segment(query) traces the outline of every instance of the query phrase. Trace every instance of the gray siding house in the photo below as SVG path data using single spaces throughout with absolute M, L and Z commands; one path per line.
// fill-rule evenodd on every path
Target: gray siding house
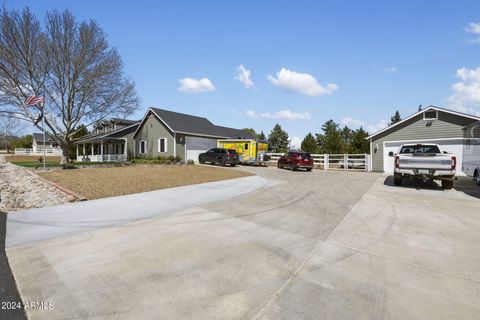
M 75 142 L 77 146 L 77 161 L 94 161 L 98 162 L 111 161 L 126 161 L 133 158 L 155 158 L 161 156 L 170 156 L 179 157 L 183 160 L 191 160 L 198 161 L 198 154 L 216 146 L 218 139 L 255 139 L 251 134 L 242 130 L 214 125 L 206 118 L 155 108 L 149 108 L 145 114 L 142 120 L 137 121 L 117 119 L 113 119 L 95 124 L 93 132 L 81 138 Z
M 476 121 L 480 120 L 480 117 L 470 115 L 434 106 L 430 106 L 418 112 L 395 124 L 385 128 L 368 137 L 370 144 L 371 161 L 370 166 L 373 171 L 393 172 L 394 158 L 387 156 L 390 151 L 396 153 L 401 145 L 407 143 L 432 143 L 439 144 L 443 150 L 448 152 L 453 153 L 457 156 L 457 162 L 460 166 L 462 162 L 463 144 L 463 128 Z
M 133 135 L 134 144 L 135 146 L 134 157 L 138 158 L 145 157 L 149 158 L 161 156 L 172 156 L 187 160 L 198 161 L 198 154 L 212 148 L 216 147 L 218 139 L 255 139 L 251 134 L 242 130 L 214 125 L 208 119 L 204 118 L 157 108 L 150 108 L 147 112 Z

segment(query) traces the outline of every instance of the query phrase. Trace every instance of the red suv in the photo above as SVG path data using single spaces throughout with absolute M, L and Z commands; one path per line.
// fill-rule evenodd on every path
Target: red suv
M 279 159 L 277 164 L 278 168 L 284 168 L 286 167 L 293 171 L 299 168 L 303 168 L 310 172 L 313 169 L 314 163 L 313 159 L 309 153 L 303 152 L 289 152 L 283 156 Z

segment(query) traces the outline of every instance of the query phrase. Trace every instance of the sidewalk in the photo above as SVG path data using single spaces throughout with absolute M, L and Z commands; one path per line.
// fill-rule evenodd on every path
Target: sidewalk
M 267 179 L 257 176 L 248 177 L 174 188 L 135 194 L 67 204 L 59 206 L 39 208 L 21 211 L 8 215 L 7 222 L 6 248 L 17 246 L 39 241 L 127 223 L 160 215 L 168 216 L 174 212 L 183 209 L 229 198 L 250 192 L 261 187 L 266 184 Z

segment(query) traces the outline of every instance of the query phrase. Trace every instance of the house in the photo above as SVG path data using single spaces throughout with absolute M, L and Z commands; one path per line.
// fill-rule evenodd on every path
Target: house
M 134 146 L 132 137 L 140 122 L 139 120 L 132 120 L 114 118 L 98 122 L 93 125 L 93 132 L 83 136 L 74 142 L 76 146 L 77 157 L 77 161 L 108 162 L 127 161 L 130 155 L 134 155 Z
M 47 134 L 45 134 L 45 142 L 44 139 L 44 134 L 42 133 L 33 133 L 32 136 L 32 149 L 31 154 L 43 154 L 43 149 L 45 148 L 46 153 L 50 155 L 51 154 L 56 154 L 54 155 L 62 154 L 61 148 L 59 146 L 54 140 L 51 135 Z
M 407 143 L 434 143 L 439 145 L 445 151 L 455 154 L 457 158 L 457 163 L 462 164 L 463 139 L 464 133 L 463 128 L 479 120 L 479 117 L 455 111 L 433 106 L 423 109 L 399 122 L 385 128 L 367 137 L 370 143 L 370 167 L 374 171 L 381 171 L 389 173 L 393 172 L 394 162 L 394 158 L 387 155 L 390 152 L 396 153 L 401 145 Z
M 179 157 L 184 160 L 198 160 L 198 154 L 216 146 L 217 140 L 230 138 L 239 139 L 251 139 L 255 138 L 249 133 L 242 130 L 215 125 L 205 118 L 152 107 L 148 109 L 141 121 L 113 119 L 95 124 L 93 132 L 81 138 L 75 142 L 77 146 L 77 161 L 125 161 L 132 158 L 154 158 L 160 156 L 168 156 Z

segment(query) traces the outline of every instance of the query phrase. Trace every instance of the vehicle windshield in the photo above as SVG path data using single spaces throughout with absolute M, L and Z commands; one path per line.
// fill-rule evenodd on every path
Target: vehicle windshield
M 300 153 L 299 155 L 304 159 L 310 158 L 310 153 Z
M 406 145 L 408 146 L 403 146 L 400 151 L 400 154 L 425 154 L 440 153 L 440 151 L 437 145 Z

